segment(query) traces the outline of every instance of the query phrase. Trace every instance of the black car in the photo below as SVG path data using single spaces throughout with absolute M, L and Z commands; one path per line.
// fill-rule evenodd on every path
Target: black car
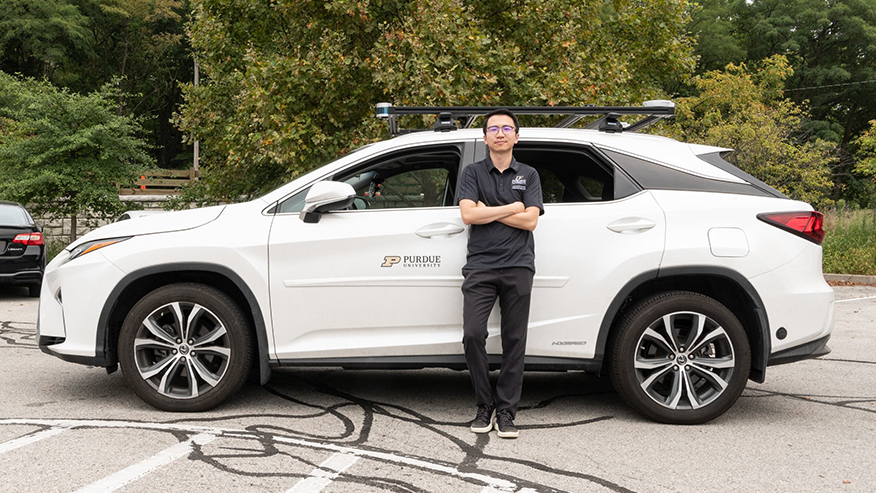
M 0 201 L 0 283 L 9 283 L 27 285 L 32 297 L 39 296 L 46 263 L 46 250 L 42 233 L 28 212 L 19 203 Z

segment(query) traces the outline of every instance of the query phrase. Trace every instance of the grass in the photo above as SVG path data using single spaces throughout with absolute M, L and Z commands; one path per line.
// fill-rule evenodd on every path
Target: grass
M 825 273 L 871 275 L 876 275 L 876 210 L 869 209 L 855 210 L 840 209 L 824 211 L 824 227 L 826 235 L 823 245 L 823 269 Z

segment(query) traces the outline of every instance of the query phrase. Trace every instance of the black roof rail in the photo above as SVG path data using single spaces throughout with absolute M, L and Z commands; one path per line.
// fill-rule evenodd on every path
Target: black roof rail
M 675 113 L 675 106 L 672 101 L 664 100 L 645 101 L 641 107 L 627 106 L 603 106 L 587 105 L 578 107 L 574 106 L 460 106 L 438 107 L 396 107 L 389 103 L 377 103 L 375 116 L 388 121 L 391 135 L 395 136 L 410 132 L 423 131 L 423 129 L 399 129 L 398 124 L 398 117 L 404 115 L 437 115 L 434 131 L 451 131 L 458 129 L 458 124 L 462 122 L 462 128 L 470 128 L 478 117 L 499 109 L 507 109 L 518 115 L 568 115 L 556 128 L 567 128 L 587 116 L 601 116 L 584 128 L 597 128 L 601 131 L 611 132 L 634 131 L 642 129 L 660 120 L 672 118 Z M 645 115 L 641 119 L 631 124 L 622 123 L 618 119 L 624 115 Z

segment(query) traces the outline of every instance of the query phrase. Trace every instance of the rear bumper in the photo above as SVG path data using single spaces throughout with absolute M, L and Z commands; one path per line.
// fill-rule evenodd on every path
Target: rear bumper
M 0 284 L 39 284 L 42 282 L 43 272 L 40 270 L 24 270 L 17 272 L 0 274 Z
M 797 361 L 819 357 L 830 353 L 832 351 L 827 346 L 830 334 L 819 339 L 791 348 L 780 351 L 769 356 L 768 365 L 771 366 L 792 363 Z

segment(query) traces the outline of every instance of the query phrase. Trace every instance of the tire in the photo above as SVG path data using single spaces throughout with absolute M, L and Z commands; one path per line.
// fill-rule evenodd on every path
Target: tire
M 644 416 L 659 422 L 674 424 L 698 424 L 712 420 L 724 413 L 735 403 L 744 389 L 749 376 L 751 355 L 748 339 L 742 325 L 730 310 L 715 300 L 697 293 L 680 291 L 673 291 L 654 295 L 637 304 L 621 321 L 610 348 L 610 370 L 614 387 L 624 400 Z M 673 339 L 667 338 L 666 325 L 672 327 Z
M 247 378 L 251 365 L 251 332 L 248 321 L 240 307 L 226 294 L 207 285 L 191 283 L 178 283 L 159 288 L 144 296 L 130 311 L 121 328 L 118 345 L 119 363 L 126 380 L 137 395 L 152 406 L 165 411 L 184 412 L 204 411 L 214 408 L 239 390 Z M 192 331 L 184 339 L 185 331 Z
M 41 284 L 36 284 L 38 285 L 28 285 L 29 292 L 29 296 L 32 297 L 38 297 L 40 296 L 41 288 Z

